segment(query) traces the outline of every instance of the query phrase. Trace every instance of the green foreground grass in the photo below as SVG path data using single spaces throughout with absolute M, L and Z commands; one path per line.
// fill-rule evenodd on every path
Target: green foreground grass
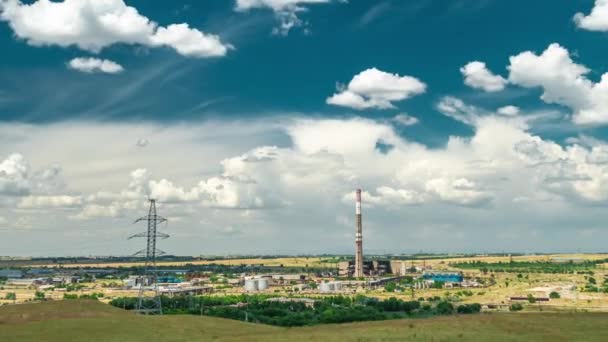
M 399 320 L 332 325 L 322 325 L 300 328 L 282 328 L 209 317 L 185 316 L 140 316 L 94 301 L 57 301 L 0 307 L 0 341 L 147 341 L 359 341 L 542 341 L 608 341 L 608 313 L 532 313 L 467 315 L 418 319 Z

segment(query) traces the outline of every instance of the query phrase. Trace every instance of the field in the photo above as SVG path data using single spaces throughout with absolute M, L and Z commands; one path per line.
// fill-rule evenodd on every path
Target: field
M 33 303 L 0 307 L 0 341 L 159 341 L 244 341 L 402 341 L 406 340 L 461 341 L 604 341 L 608 340 L 608 327 L 605 323 L 608 318 L 608 314 L 598 313 L 555 313 L 483 314 L 475 316 L 453 316 L 428 319 L 414 319 L 294 328 L 281 328 L 208 317 L 186 316 L 140 316 L 93 301 L 53 301 L 42 303 Z
M 287 257 L 283 258 L 243 258 L 227 259 L 205 260 L 179 261 L 158 261 L 158 267 L 177 266 L 183 266 L 188 264 L 197 265 L 208 265 L 212 264 L 223 265 L 259 265 L 272 266 L 299 267 L 304 267 L 307 265 L 310 267 L 326 267 L 330 266 L 321 262 L 321 258 L 317 257 Z M 143 266 L 143 262 L 101 262 L 99 263 L 91 262 L 85 263 L 65 263 L 60 266 L 64 268 L 80 268 L 84 267 L 97 268 L 122 267 Z M 35 263 L 20 260 L 16 262 L 4 261 L 6 265 L 16 265 L 32 267 L 41 267 L 56 266 L 59 264 L 47 263 Z

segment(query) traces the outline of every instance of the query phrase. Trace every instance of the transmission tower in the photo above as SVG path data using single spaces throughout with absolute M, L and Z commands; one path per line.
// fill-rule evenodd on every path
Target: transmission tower
M 140 285 L 136 311 L 142 314 L 162 314 L 162 309 L 161 300 L 157 283 L 157 273 L 156 258 L 166 253 L 156 248 L 156 244 L 157 238 L 165 239 L 170 236 L 157 230 L 158 224 L 168 220 L 156 214 L 156 200 L 150 199 L 150 205 L 148 215 L 137 219 L 134 223 L 143 221 L 147 222 L 147 231 L 129 237 L 129 239 L 143 237 L 147 238 L 147 243 L 146 248 L 134 254 L 134 256 L 145 257 L 144 273 L 139 278 Z M 151 301 L 146 299 L 145 292 L 151 285 L 155 294 Z

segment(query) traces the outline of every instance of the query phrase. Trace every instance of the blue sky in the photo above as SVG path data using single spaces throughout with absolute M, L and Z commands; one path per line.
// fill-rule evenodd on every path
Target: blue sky
M 145 197 L 155 195 L 171 220 L 174 237 L 166 242 L 168 251 L 175 254 L 295 253 L 350 252 L 353 232 L 349 194 L 358 186 L 367 191 L 370 236 L 365 249 L 376 252 L 521 250 L 525 251 L 601 250 L 600 237 L 606 237 L 601 210 L 608 200 L 604 154 L 608 152 L 608 99 L 601 76 L 607 72 L 608 2 L 603 0 L 549 1 L 448 0 L 394 1 L 282 0 L 180 1 L 162 2 L 110 0 L 101 5 L 87 0 L 47 1 L 0 0 L 0 227 L 8 246 L 0 246 L 0 254 L 128 254 L 133 244 L 121 240 L 135 229 L 128 224 L 145 209 Z M 30 246 L 11 247 L 11 242 L 31 241 Z M 50 241 L 57 247 L 41 247 Z

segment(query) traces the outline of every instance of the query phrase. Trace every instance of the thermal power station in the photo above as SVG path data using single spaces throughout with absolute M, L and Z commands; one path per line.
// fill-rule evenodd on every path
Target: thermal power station
M 364 277 L 363 260 L 362 224 L 361 201 L 361 189 L 356 189 L 356 232 L 355 241 L 356 247 L 355 262 L 355 266 L 354 277 Z

